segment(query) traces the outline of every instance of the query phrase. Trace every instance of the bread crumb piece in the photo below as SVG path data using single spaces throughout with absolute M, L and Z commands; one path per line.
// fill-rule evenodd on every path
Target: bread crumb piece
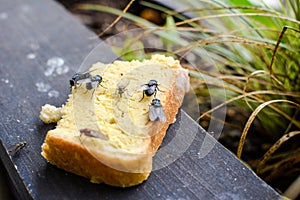
M 45 123 L 50 124 L 48 123 L 53 123 L 57 122 L 61 119 L 62 115 L 62 108 L 60 107 L 57 108 L 57 107 L 47 104 L 46 103 L 43 107 L 42 105 L 42 109 L 39 116 L 41 120 Z

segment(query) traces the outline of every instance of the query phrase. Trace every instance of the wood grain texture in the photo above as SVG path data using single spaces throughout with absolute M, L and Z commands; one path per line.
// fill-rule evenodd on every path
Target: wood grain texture
M 181 110 L 178 115 L 176 123 L 170 126 L 167 135 L 159 152 L 154 159 L 154 168 L 156 169 L 165 162 L 172 159 L 176 161 L 160 169 L 153 171 L 148 180 L 139 186 L 124 189 L 90 183 L 87 179 L 63 171 L 47 163 L 40 154 L 42 144 L 48 129 L 52 129 L 55 125 L 44 125 L 38 117 L 42 105 L 48 103 L 59 106 L 64 103 L 69 92 L 68 80 L 77 70 L 83 59 L 87 54 L 100 40 L 90 39 L 94 34 L 89 31 L 54 1 L 46 0 L 26 0 L 0 0 L 1 5 L 0 10 L 0 100 L 0 152 L 1 160 L 9 175 L 16 197 L 22 199 L 162 199 L 280 199 L 279 195 L 259 178 L 213 138 L 209 135 Z M 47 60 L 54 56 L 62 57 L 71 69 L 67 74 L 48 77 L 44 75 Z M 46 92 L 38 92 L 36 82 L 44 82 L 60 93 L 59 98 L 50 98 Z M 26 140 L 27 146 L 11 158 L 8 154 L 6 149 L 11 145 Z M 109 60 L 112 54 L 108 48 L 102 55 Z M 34 54 L 35 58 L 30 57 L 29 54 Z M 200 155 L 207 152 L 204 157 Z

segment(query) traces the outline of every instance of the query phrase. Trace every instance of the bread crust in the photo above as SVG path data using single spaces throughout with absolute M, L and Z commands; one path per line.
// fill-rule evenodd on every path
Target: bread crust
M 81 145 L 76 144 L 60 138 L 56 137 L 49 131 L 46 137 L 45 142 L 42 147 L 43 151 L 42 154 L 51 164 L 55 165 L 60 168 L 72 173 L 85 177 L 89 179 L 94 183 L 103 183 L 114 186 L 123 187 L 127 187 L 136 185 L 141 183 L 148 178 L 150 172 L 140 173 L 131 173 L 117 170 L 106 165 L 101 162 L 85 148 Z
M 57 166 L 57 167 L 81 176 L 88 178 L 94 183 L 103 183 L 114 186 L 123 187 L 133 186 L 141 183 L 148 178 L 152 167 L 152 158 L 161 144 L 168 128 L 170 124 L 174 122 L 178 110 L 182 103 L 185 93 L 188 89 L 189 85 L 189 79 L 187 70 L 180 68 L 174 72 L 176 75 L 171 88 L 164 92 L 165 100 L 164 108 L 165 110 L 167 121 L 160 126 L 160 130 L 154 130 L 155 134 L 149 130 L 149 138 L 151 141 L 144 154 L 138 153 L 138 155 L 130 155 L 129 160 L 123 161 L 121 169 L 115 166 L 120 160 L 108 157 L 98 152 L 97 153 L 93 152 L 86 148 L 79 142 L 70 141 L 59 136 L 60 134 L 57 129 L 48 131 L 44 144 L 42 146 L 42 156 L 46 158 L 50 163 Z M 124 166 L 131 170 L 121 170 Z M 157 123 L 163 123 L 158 121 Z

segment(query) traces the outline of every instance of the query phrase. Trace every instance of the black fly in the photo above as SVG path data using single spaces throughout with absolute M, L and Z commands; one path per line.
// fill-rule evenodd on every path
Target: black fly
M 156 97 L 157 90 L 160 91 L 162 91 L 158 88 L 158 84 L 156 80 L 151 80 L 146 84 L 142 85 L 137 88 L 137 90 L 142 90 L 143 92 L 143 96 L 141 100 L 139 101 L 142 101 L 144 97 L 144 95 L 148 96 L 152 96 L 154 93 L 154 97 Z
M 163 122 L 166 122 L 166 115 L 164 110 L 159 99 L 155 98 L 152 101 L 151 105 L 150 106 L 149 113 L 149 117 L 150 121 L 155 121 L 159 120 Z
M 24 147 L 25 147 L 27 143 L 24 141 L 25 142 L 20 142 L 8 148 L 8 153 L 9 151 L 10 156 L 12 156 L 12 157 Z
M 107 135 L 106 137 L 103 133 L 96 131 L 86 128 L 85 129 L 81 129 L 80 131 L 80 135 L 84 135 L 90 137 L 96 138 L 104 140 L 108 140 Z

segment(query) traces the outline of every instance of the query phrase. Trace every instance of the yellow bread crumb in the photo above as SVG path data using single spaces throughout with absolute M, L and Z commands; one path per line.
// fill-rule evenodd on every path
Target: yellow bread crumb
M 62 116 L 61 107 L 58 108 L 54 106 L 47 104 L 46 103 L 43 107 L 42 105 L 42 109 L 40 113 L 40 118 L 43 122 L 49 124 L 47 123 L 52 123 L 56 122 L 60 120 Z

